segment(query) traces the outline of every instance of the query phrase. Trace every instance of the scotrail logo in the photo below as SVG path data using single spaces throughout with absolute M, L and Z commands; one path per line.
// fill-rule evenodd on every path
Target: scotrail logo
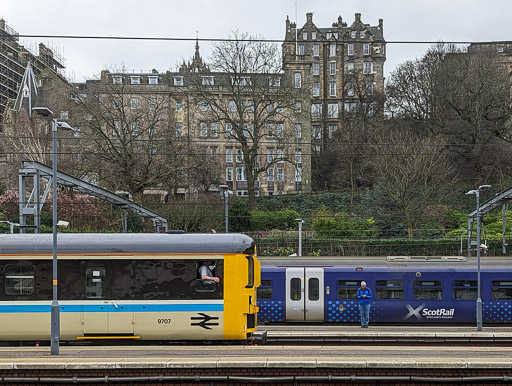
M 408 314 L 403 317 L 403 320 L 406 320 L 414 316 L 419 320 L 423 320 L 423 318 L 430 319 L 452 319 L 455 312 L 455 308 L 448 309 L 444 308 L 430 309 L 426 308 L 426 304 L 421 305 L 415 309 L 409 304 L 406 304 L 406 308 L 409 310 Z

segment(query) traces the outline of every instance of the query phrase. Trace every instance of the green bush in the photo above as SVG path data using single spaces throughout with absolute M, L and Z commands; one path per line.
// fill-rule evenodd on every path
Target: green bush
M 256 231 L 264 230 L 283 229 L 297 228 L 297 222 L 295 221 L 300 215 L 295 211 L 286 209 L 275 212 L 255 211 L 250 211 L 251 226 L 251 230 Z
M 375 233 L 374 226 L 375 222 L 373 218 L 363 219 L 348 216 L 347 214 L 339 212 L 337 213 L 332 213 L 325 209 L 321 209 L 313 213 L 312 228 L 320 235 L 326 237 L 334 237 L 338 238 L 349 237 L 372 237 Z
M 231 201 L 229 211 L 229 228 L 230 232 L 246 232 L 250 230 L 251 224 L 251 216 L 248 205 L 248 199 L 236 198 Z

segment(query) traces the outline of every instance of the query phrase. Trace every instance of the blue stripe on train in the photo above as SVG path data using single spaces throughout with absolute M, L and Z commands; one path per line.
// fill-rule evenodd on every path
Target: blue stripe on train
M 223 312 L 223 304 L 145 304 L 147 305 L 139 304 L 132 305 L 121 304 L 117 304 L 117 308 L 113 304 L 95 305 L 60 305 L 61 312 L 129 312 L 195 312 L 214 311 Z M 50 305 L 0 305 L 0 313 L 50 313 Z

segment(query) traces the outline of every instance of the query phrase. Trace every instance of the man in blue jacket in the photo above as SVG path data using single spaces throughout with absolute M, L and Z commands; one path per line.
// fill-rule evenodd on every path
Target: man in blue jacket
M 366 282 L 362 281 L 361 286 L 357 291 L 357 299 L 359 299 L 359 307 L 361 322 L 361 328 L 368 328 L 369 320 L 370 304 L 370 300 L 372 297 L 372 293 L 371 289 L 366 287 Z

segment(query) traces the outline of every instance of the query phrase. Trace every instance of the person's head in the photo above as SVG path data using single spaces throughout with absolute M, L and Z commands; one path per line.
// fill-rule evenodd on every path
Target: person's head
M 366 283 L 367 282 L 363 281 L 361 283 L 361 288 L 364 289 L 366 288 Z

